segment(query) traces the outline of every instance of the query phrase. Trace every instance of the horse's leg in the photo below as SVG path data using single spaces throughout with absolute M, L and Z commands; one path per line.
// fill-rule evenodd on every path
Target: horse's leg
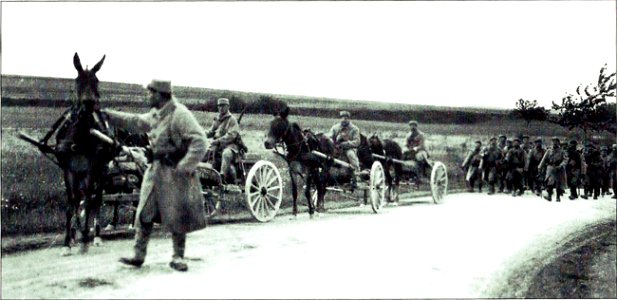
M 314 214 L 315 209 L 314 209 L 311 197 L 310 189 L 313 184 L 313 177 L 315 173 L 311 167 L 306 174 L 306 182 L 305 195 L 307 199 L 309 211 L 309 215 L 311 219 L 312 218 Z
M 298 211 L 297 206 L 297 186 L 293 172 L 292 165 L 290 164 L 287 166 L 289 167 L 289 171 L 292 189 L 292 213 L 295 219 L 297 216 Z
M 80 216 L 81 221 L 80 223 L 80 227 L 82 234 L 80 244 L 80 253 L 84 254 L 88 252 L 88 248 L 90 228 L 90 222 L 92 201 L 92 197 L 91 178 L 89 173 L 83 180 L 83 185 L 80 190 L 81 192 L 81 197 L 83 197 L 83 216 Z M 80 201 L 80 206 L 82 205 Z
M 73 215 L 76 210 L 76 203 L 78 203 L 75 198 L 74 187 L 74 181 L 75 179 L 73 174 L 67 171 L 64 172 L 65 185 L 67 196 L 67 204 L 65 213 L 66 217 L 65 233 L 65 237 L 63 249 L 62 254 L 64 256 L 70 255 L 70 247 L 71 241 L 73 237 L 72 223 L 72 219 Z
M 92 203 L 92 213 L 94 221 L 93 220 L 94 228 L 94 238 L 93 243 L 96 247 L 102 245 L 102 241 L 100 235 L 100 226 L 99 221 L 100 213 L 102 202 L 102 190 L 97 184 L 94 190 L 95 190 L 94 197 Z

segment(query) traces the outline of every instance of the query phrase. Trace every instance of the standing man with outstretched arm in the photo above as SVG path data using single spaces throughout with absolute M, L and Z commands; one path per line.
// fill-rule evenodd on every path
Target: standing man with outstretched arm
M 150 93 L 149 102 L 151 110 L 143 114 L 126 113 L 109 110 L 104 111 L 109 117 L 109 121 L 115 126 L 127 128 L 136 132 L 147 132 L 152 146 L 153 160 L 144 174 L 135 223 L 136 233 L 135 237 L 134 256 L 130 258 L 121 258 L 120 262 L 140 268 L 145 259 L 147 247 L 154 222 L 161 223 L 163 228 L 172 233 L 173 247 L 173 254 L 170 267 L 179 271 L 185 271 L 189 268 L 184 260 L 186 233 L 205 228 L 204 205 L 199 180 L 195 171 L 206 152 L 206 141 L 204 131 L 190 111 L 173 97 L 170 81 L 153 80 L 147 87 Z

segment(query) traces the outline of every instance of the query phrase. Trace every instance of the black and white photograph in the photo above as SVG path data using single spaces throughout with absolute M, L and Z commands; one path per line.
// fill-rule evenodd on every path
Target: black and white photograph
M 1 86 L 1 299 L 274 299 L 617 298 L 617 2 L 604 1 L 231 1 L 4 1 L 0 2 Z

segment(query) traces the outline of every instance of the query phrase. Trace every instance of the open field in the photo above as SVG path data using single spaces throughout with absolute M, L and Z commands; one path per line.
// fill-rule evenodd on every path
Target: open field
M 6 235 L 56 231 L 62 227 L 64 216 L 63 212 L 65 199 L 62 174 L 58 167 L 45 158 L 34 148 L 17 138 L 17 132 L 22 131 L 36 137 L 41 137 L 65 108 L 41 107 L 2 107 L 2 234 Z M 467 151 L 475 139 L 487 140 L 488 136 L 504 133 L 511 135 L 523 133 L 521 123 L 511 121 L 506 123 L 481 123 L 469 125 L 422 124 L 421 129 L 428 134 L 427 146 L 433 158 L 445 162 L 448 168 L 451 187 L 464 187 L 462 170 L 458 167 Z M 242 134 L 251 154 L 273 162 L 279 167 L 286 184 L 288 179 L 284 161 L 263 147 L 263 141 L 272 115 L 244 115 L 241 122 Z M 353 121 L 366 134 L 377 132 L 383 138 L 390 138 L 402 144 L 408 127 L 404 124 L 363 120 Z M 290 116 L 290 120 L 297 122 L 304 128 L 310 128 L 317 132 L 326 131 L 337 119 L 319 117 L 297 116 Z M 566 135 L 562 129 L 551 124 L 532 124 L 527 133 L 536 136 Z M 198 111 L 194 113 L 203 127 L 208 128 L 215 113 Z M 243 200 L 224 204 L 228 211 L 244 210 Z M 288 207 L 291 203 L 288 189 L 282 207 Z M 104 208 L 103 225 L 111 216 L 111 211 Z M 129 111 L 145 111 L 145 108 L 122 108 Z M 127 221 L 129 214 L 126 212 L 121 215 L 121 221 Z M 328 199 L 334 200 L 338 197 L 330 192 Z

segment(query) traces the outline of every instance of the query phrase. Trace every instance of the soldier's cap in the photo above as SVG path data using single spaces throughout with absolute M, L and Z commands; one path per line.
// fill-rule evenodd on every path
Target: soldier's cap
M 350 117 L 350 113 L 347 111 L 340 111 L 339 116 L 341 117 L 346 117 L 344 116 L 349 117 Z
M 556 141 L 560 142 L 560 140 L 557 136 L 553 136 L 551 139 L 552 141 Z
M 163 80 L 154 79 L 145 87 L 150 90 L 161 93 L 171 94 L 172 92 L 171 82 Z
M 525 138 L 529 139 L 530 137 L 527 135 L 522 135 L 522 139 L 526 139 Z
M 514 138 L 512 141 L 514 142 L 515 141 L 520 143 L 522 141 L 518 138 Z
M 412 126 L 410 125 L 417 126 L 418 124 L 418 122 L 414 120 L 412 120 L 408 122 L 408 125 Z
M 224 105 L 228 105 L 230 104 L 229 99 L 225 98 L 219 98 L 217 101 L 217 106 Z
M 541 138 L 537 138 L 534 142 L 538 143 L 542 143 L 542 139 Z
M 478 144 L 482 144 L 482 143 L 480 140 L 476 140 L 475 143 Z
M 496 141 L 498 139 L 495 137 L 491 137 L 489 141 L 492 142 L 492 141 Z
M 578 144 L 577 140 L 570 140 L 569 143 L 571 145 L 577 145 Z
M 499 138 L 507 138 L 507 136 L 502 134 L 502 135 L 499 136 Z

